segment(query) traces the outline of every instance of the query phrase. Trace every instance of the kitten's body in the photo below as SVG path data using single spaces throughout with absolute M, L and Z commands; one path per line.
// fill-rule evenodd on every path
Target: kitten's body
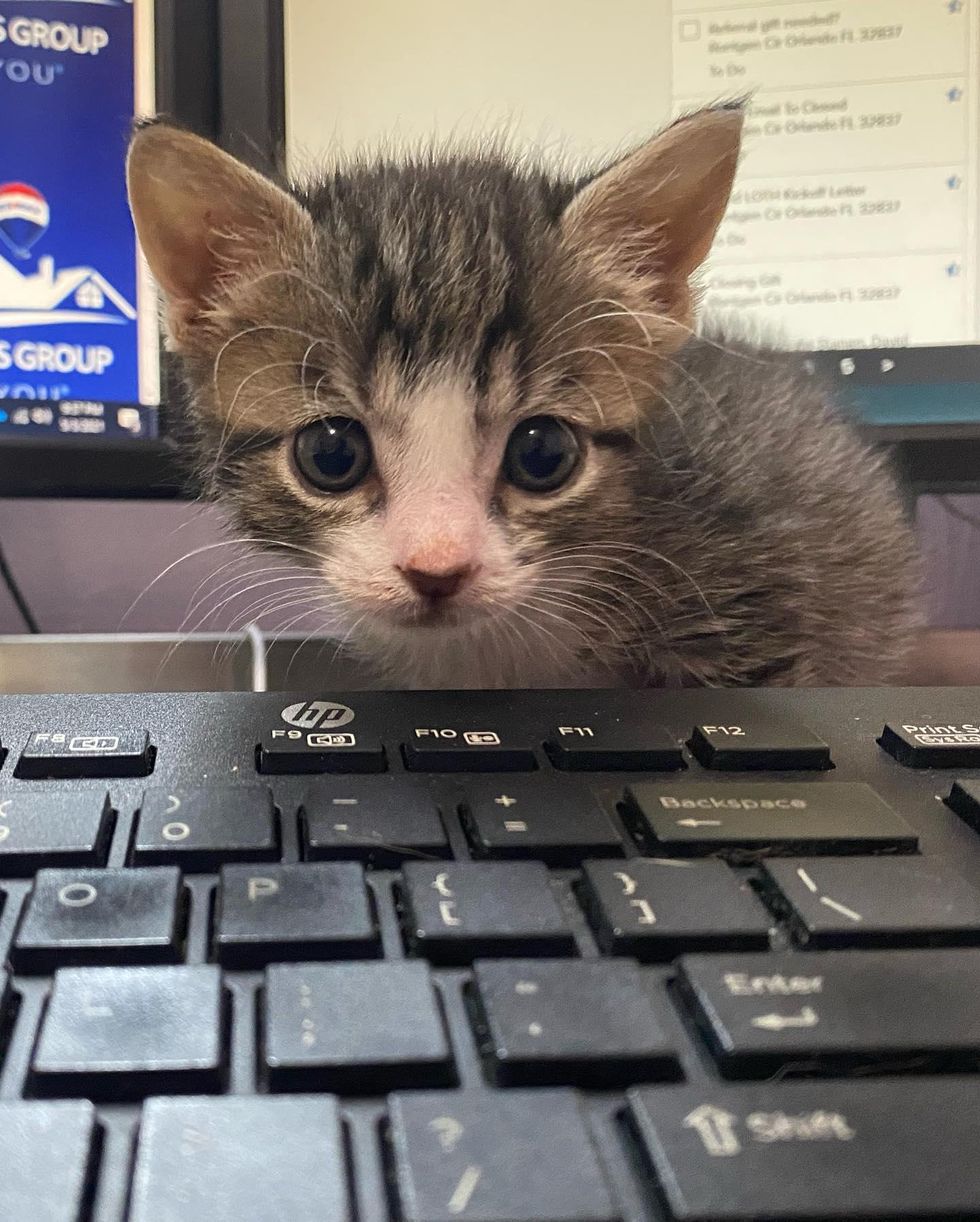
M 889 475 L 814 383 L 793 371 L 790 360 L 718 337 L 692 338 L 690 277 L 705 254 L 725 203 L 737 152 L 737 115 L 717 110 L 685 121 L 592 181 L 566 182 L 493 155 L 356 166 L 287 194 L 194 138 L 155 127 L 136 136 L 131 176 L 140 237 L 168 297 L 170 340 L 185 360 L 197 463 L 249 537 L 309 559 L 353 632 L 351 642 L 391 684 L 426 687 L 887 682 L 898 675 L 910 640 L 911 537 Z M 372 468 L 361 484 L 327 497 L 297 475 L 292 439 L 322 417 L 349 417 L 370 433 Z M 572 476 L 545 496 L 523 492 L 505 478 L 512 429 L 542 416 L 567 420 L 582 450 Z M 415 593 L 420 569 L 426 582 L 465 573 L 451 599 Z

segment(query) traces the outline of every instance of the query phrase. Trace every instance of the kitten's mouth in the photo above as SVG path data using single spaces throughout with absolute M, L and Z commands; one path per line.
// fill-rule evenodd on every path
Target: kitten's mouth
M 471 603 L 464 604 L 452 599 L 427 599 L 396 611 L 389 611 L 386 616 L 400 628 L 405 629 L 426 630 L 454 628 L 470 624 L 484 617 L 487 612 L 485 608 Z

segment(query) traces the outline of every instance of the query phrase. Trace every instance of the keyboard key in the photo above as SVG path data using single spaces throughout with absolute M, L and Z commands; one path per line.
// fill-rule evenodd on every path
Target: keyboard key
M 103 1100 L 134 1100 L 153 1094 L 221 1090 L 224 1076 L 225 1001 L 218 967 L 204 965 L 185 967 L 63 969 L 57 972 L 31 1068 L 32 1091 L 41 1096 L 80 1095 Z
M 974 1218 L 980 1211 L 980 1162 L 975 1155 L 980 1136 L 980 1108 L 975 1077 L 902 1080 L 785 1082 L 709 1088 L 681 1087 L 639 1088 L 631 1093 L 631 1114 L 673 1222 L 753 1222 L 760 1219 L 876 1220 L 886 1218 Z
M 267 970 L 265 996 L 265 1064 L 272 1090 L 332 1089 L 346 1093 L 377 1094 L 399 1087 L 448 1086 L 455 1084 L 453 1061 L 429 966 L 414 962 L 319 964 L 273 966 Z
M 829 746 L 805 728 L 783 722 L 746 719 L 740 724 L 700 724 L 695 726 L 688 744 L 695 757 L 707 768 L 723 770 L 800 770 L 827 769 L 832 767 Z
M 980 950 L 869 951 L 859 955 L 842 950 L 809 957 L 796 955 L 690 956 L 680 961 L 682 988 L 718 1062 L 727 1077 L 767 1077 L 776 1072 L 811 1071 L 816 1067 L 838 1071 L 862 1069 L 881 1064 L 899 1070 L 974 1069 L 980 1060 Z
M 536 858 L 555 866 L 577 865 L 584 857 L 623 855 L 621 835 L 588 788 L 551 777 L 521 779 L 516 783 L 471 788 L 462 811 L 463 821 L 477 856 L 495 858 Z
M 390 1102 L 390 1137 L 400 1209 L 398 1216 L 406 1222 L 529 1222 L 618 1222 L 621 1215 L 613 1205 L 578 1098 L 573 1091 L 555 1089 L 491 1094 L 487 1092 L 423 1092 L 392 1095 Z
M 207 788 L 171 791 L 162 787 L 145 790 L 139 813 L 132 859 L 141 864 L 176 864 L 187 870 L 210 870 L 225 862 L 276 860 L 279 856 L 276 816 L 271 791 L 263 786 L 216 786 Z
M 402 892 L 405 925 L 410 948 L 437 963 L 464 964 L 477 957 L 574 954 L 574 939 L 552 889 L 547 869 L 540 861 L 504 863 L 455 862 L 442 864 L 408 863 L 403 867 L 404 886 Z
M 257 752 L 258 772 L 266 774 L 363 773 L 379 773 L 386 771 L 387 763 L 384 747 L 376 736 L 358 731 L 324 731 L 272 730 L 263 737 Z
M 972 829 L 980 831 L 980 781 L 974 780 L 961 779 L 954 783 L 946 800 L 947 805 L 967 823 Z
M 44 867 L 99 866 L 105 861 L 114 821 L 108 793 L 90 792 L 21 792 L 0 800 L 0 877 L 27 877 Z
M 923 725 L 890 723 L 885 725 L 877 743 L 904 766 L 915 768 L 980 767 L 980 725 L 959 723 Z
M 538 766 L 531 744 L 514 741 L 507 733 L 493 729 L 459 730 L 448 728 L 417 728 L 402 749 L 406 767 L 411 771 L 435 772 L 532 771 Z
M 675 771 L 686 767 L 681 747 L 664 727 L 635 716 L 621 717 L 599 715 L 591 718 L 584 724 L 554 726 L 550 731 L 543 746 L 556 768 L 574 771 L 608 770 Z
M 77 1222 L 85 1216 L 95 1159 L 95 1112 L 91 1102 L 24 1102 L 0 1101 L 0 1218 L 8 1222 Z
M 308 859 L 350 859 L 363 861 L 377 868 L 397 868 L 405 859 L 449 857 L 449 844 L 437 805 L 425 789 L 404 779 L 386 777 L 344 782 L 326 782 L 307 791 L 301 813 L 305 854 Z
M 112 869 L 87 871 L 39 870 L 13 946 L 12 963 L 20 971 L 50 971 L 61 965 L 126 963 L 131 964 L 170 963 L 180 959 L 185 911 L 184 894 L 179 871 L 170 867 L 148 869 Z
M 479 1039 L 497 1085 L 578 1085 L 605 1088 L 648 1080 L 680 1077 L 677 1055 L 663 1031 L 637 965 L 623 961 L 571 960 L 480 961 L 474 965 L 475 986 L 480 1005 Z
M 980 944 L 980 892 L 940 862 L 926 858 L 885 857 L 861 860 L 822 859 L 767 862 L 763 870 L 770 905 L 788 919 L 796 941 L 812 947 L 970 945 Z
M 380 950 L 379 936 L 365 883 L 363 868 L 354 862 L 318 865 L 289 865 L 260 868 L 230 865 L 222 870 L 215 925 L 217 958 L 228 967 L 258 967 L 275 960 L 337 959 L 374 957 Z
M 52 779 L 138 777 L 150 775 L 153 768 L 155 751 L 146 732 L 93 732 L 32 732 L 15 768 L 15 776 L 26 779 Z
M 654 839 L 657 849 L 681 856 L 697 856 L 729 851 L 782 855 L 805 852 L 832 853 L 915 852 L 919 837 L 868 785 L 857 783 L 819 782 L 719 782 L 675 785 L 644 781 L 627 787 L 627 799 L 642 821 L 641 831 Z
M 768 949 L 771 919 L 752 891 L 726 864 L 716 861 L 681 861 L 633 858 L 627 862 L 595 861 L 585 863 L 581 895 L 600 947 L 607 954 L 632 956 L 644 961 L 667 961 L 686 950 Z
M 302 1222 L 351 1222 L 353 1216 L 349 1199 L 342 1129 L 336 1100 L 325 1095 L 302 1098 L 245 1097 L 241 1098 L 150 1099 L 144 1106 L 139 1135 L 129 1222 Z
M 0 1037 L 7 1031 L 8 1022 L 12 1016 L 15 1000 L 13 990 L 6 972 L 0 967 Z M 0 1066 L 2 1066 L 4 1047 L 0 1041 Z

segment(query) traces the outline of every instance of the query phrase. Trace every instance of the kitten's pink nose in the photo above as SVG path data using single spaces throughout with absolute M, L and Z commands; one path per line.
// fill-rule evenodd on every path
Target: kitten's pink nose
M 399 570 L 406 581 L 420 596 L 431 599 L 440 599 L 452 597 L 471 579 L 475 572 L 475 567 L 470 564 L 464 564 L 441 571 L 434 571 L 411 567 L 406 567 Z

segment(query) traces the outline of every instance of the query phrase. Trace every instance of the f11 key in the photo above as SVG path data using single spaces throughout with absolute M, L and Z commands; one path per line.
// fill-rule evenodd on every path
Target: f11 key
M 544 744 L 545 750 L 556 768 L 571 771 L 620 770 L 651 771 L 676 771 L 686 768 L 681 747 L 663 726 L 636 718 L 596 716 L 587 724 L 554 726 Z

